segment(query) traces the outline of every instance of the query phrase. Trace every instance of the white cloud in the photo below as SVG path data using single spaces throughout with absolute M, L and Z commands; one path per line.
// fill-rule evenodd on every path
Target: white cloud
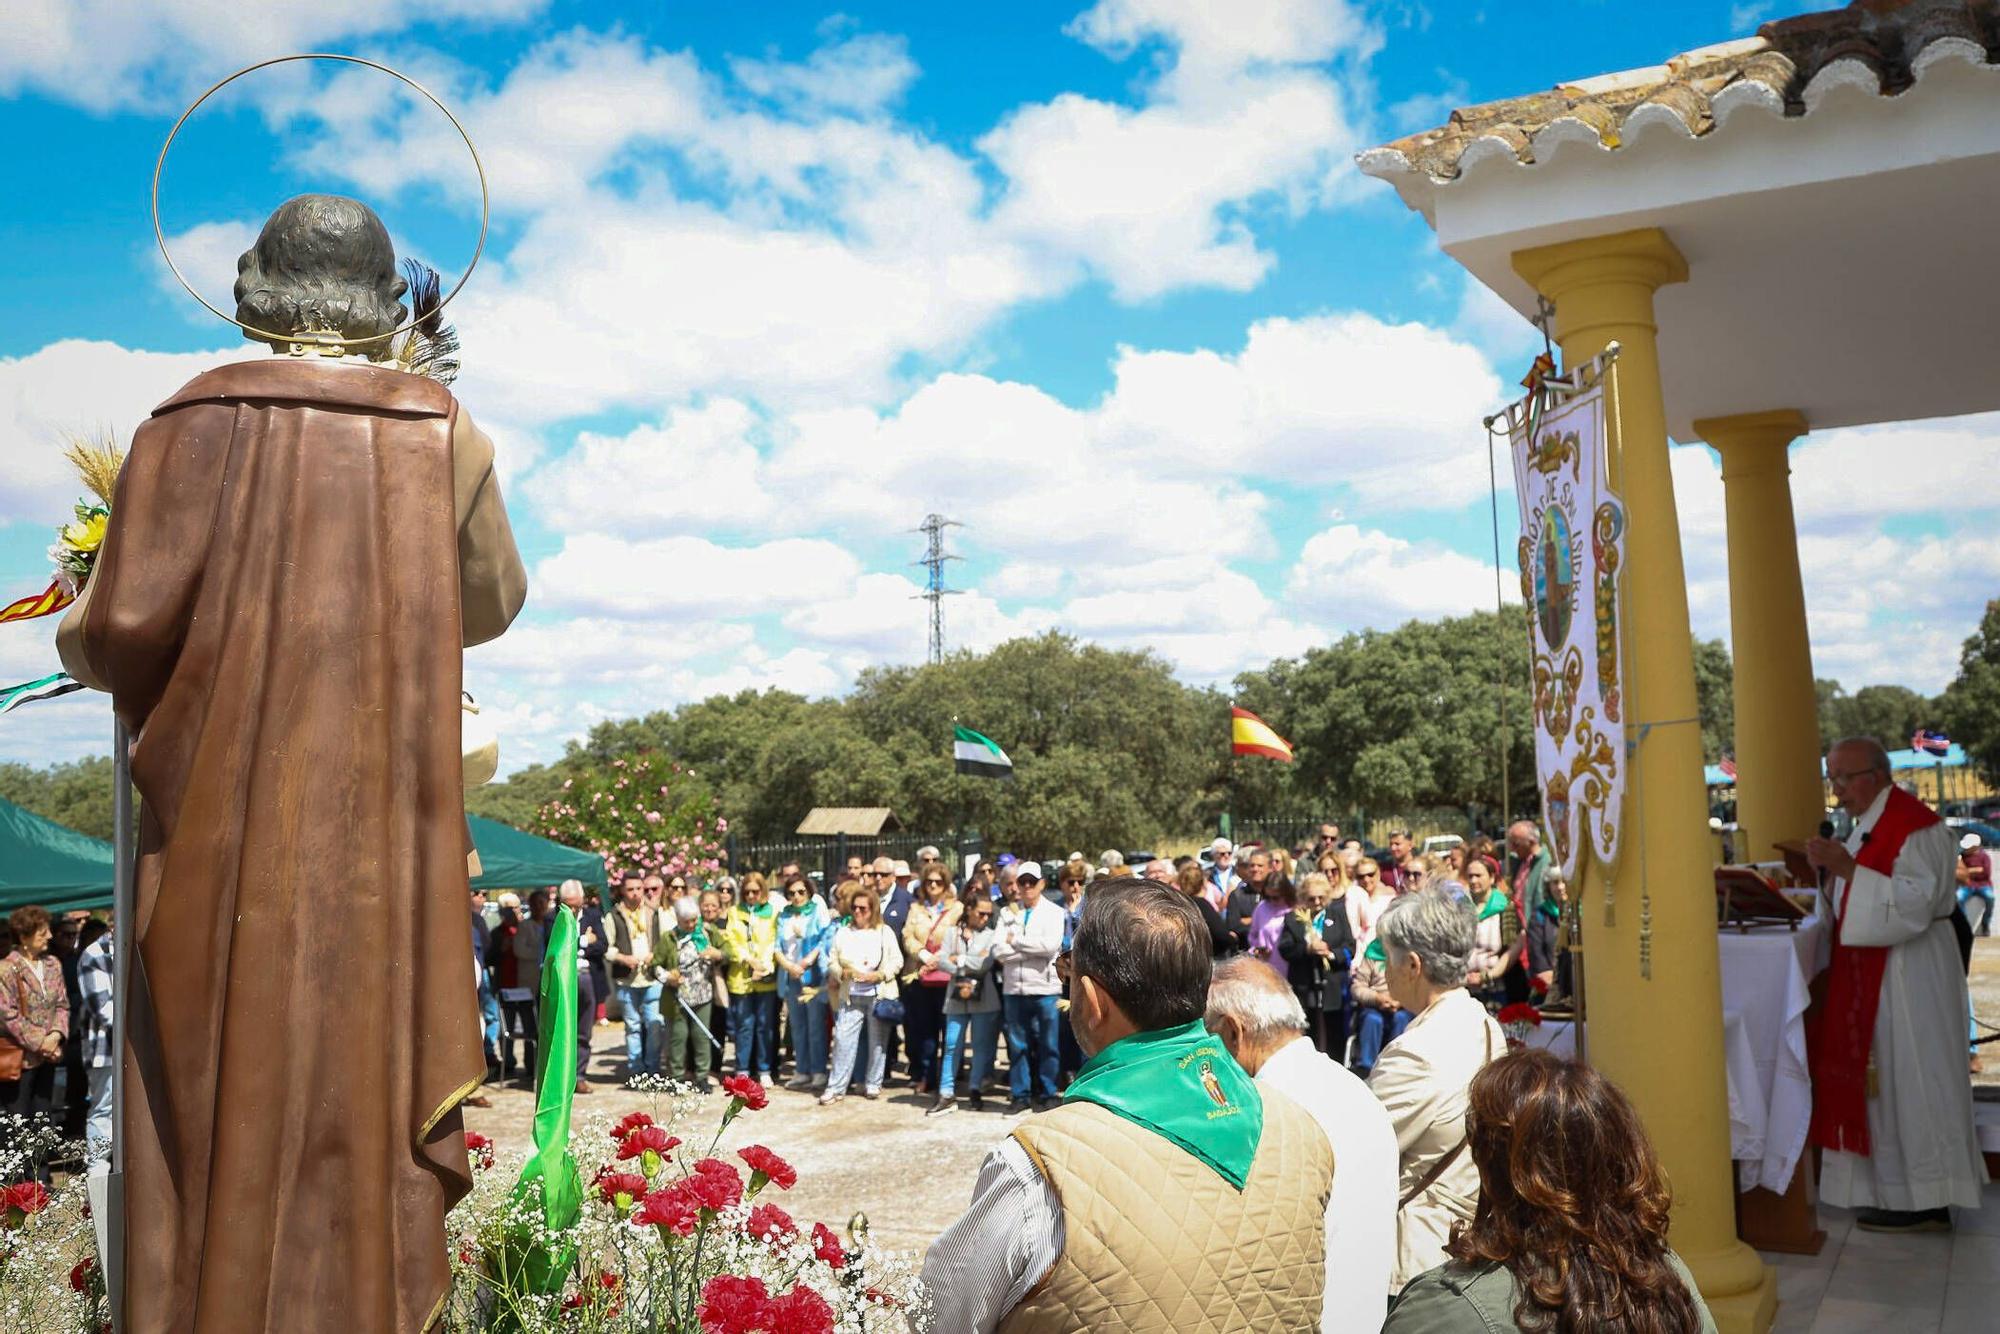
M 1956 674 L 1960 647 L 2000 582 L 2000 505 L 1987 489 L 1981 462 L 1993 456 L 1990 441 L 1995 417 L 1830 433 L 1794 446 L 1792 463 L 1800 562 L 1815 674 L 1853 687 L 1890 681 L 1933 694 Z M 1727 540 L 1719 462 L 1706 447 L 1674 448 L 1672 458 L 1693 632 L 1730 640 Z M 1934 514 L 1938 531 L 1911 537 L 1881 528 L 1882 519 Z
M 348 0 L 326 5 L 313 0 L 265 0 L 250 13 L 236 0 L 12 0 L 6 11 L 6 40 L 0 43 L 0 97 L 28 88 L 97 111 L 136 107 L 160 111 L 192 95 L 223 74 L 276 53 L 333 49 L 421 24 L 448 24 L 455 30 L 515 22 L 539 12 L 548 0 Z
M 760 483 L 761 459 L 752 434 L 759 422 L 753 410 L 737 399 L 718 399 L 702 407 L 674 408 L 659 422 L 617 437 L 581 432 L 569 450 L 533 475 L 523 489 L 545 524 L 563 531 L 647 535 L 761 526 L 771 518 L 772 502 Z
M 1297 484 L 1345 484 L 1364 502 L 1443 509 L 1461 506 L 1487 491 L 1482 418 L 1503 401 L 1500 381 L 1480 352 L 1437 329 L 1416 323 L 1388 324 L 1360 312 L 1299 319 L 1272 319 L 1253 325 L 1240 354 L 1126 351 L 1117 366 L 1117 388 L 1101 409 L 1106 431 L 1128 456 L 1191 470 L 1220 470 Z
M 1288 599 L 1340 631 L 1393 625 L 1412 618 L 1434 618 L 1492 609 L 1496 593 L 1493 565 L 1433 544 L 1419 544 L 1376 530 L 1365 530 L 1354 524 L 1338 524 L 1306 540 L 1285 585 Z M 1518 580 L 1501 580 L 1502 595 L 1518 602 Z
M 220 220 L 199 224 L 167 238 L 169 249 L 183 276 L 197 293 L 221 311 L 232 314 L 235 310 L 234 285 L 239 257 L 255 243 L 262 224 L 239 220 Z M 157 285 L 190 320 L 212 330 L 215 326 L 214 316 L 202 310 L 188 297 L 155 246 L 150 248 L 149 257 Z
M 109 430 L 124 444 L 158 404 L 193 377 L 223 361 L 248 357 L 254 352 L 241 347 L 224 352 L 173 354 L 136 351 L 103 341 L 62 340 L 21 358 L 0 358 L 0 440 L 5 440 L 5 486 L 0 488 L 0 528 L 17 521 L 54 527 L 65 520 L 82 490 L 73 470 L 63 457 L 66 435 L 74 433 L 93 438 Z
M 842 596 L 860 573 L 859 562 L 843 548 L 818 540 L 782 539 L 752 547 L 726 547 L 694 536 L 632 541 L 582 533 L 566 537 L 559 552 L 539 563 L 532 580 L 539 609 L 558 614 L 590 613 L 637 617 L 742 615 L 748 608 L 766 612 Z
M 737 59 L 730 62 L 731 72 L 749 92 L 786 106 L 867 114 L 880 111 L 898 101 L 919 74 L 908 54 L 906 41 L 898 35 L 862 34 L 815 49 L 804 63 L 763 60 Z
M 856 666 L 871 662 L 917 662 L 923 659 L 928 647 L 928 610 L 919 600 L 921 585 L 899 573 L 870 573 L 860 576 L 846 596 L 802 605 L 785 614 L 784 627 L 802 642 L 843 652 Z M 982 589 L 944 600 L 948 646 L 982 651 L 1016 636 L 1038 633 L 1052 625 L 1052 618 L 1044 609 L 1028 608 L 1018 615 L 1007 615 Z
M 1339 0 L 1239 0 L 1222 7 L 1205 0 L 1102 0 L 1067 26 L 1069 34 L 1121 60 L 1151 40 L 1177 47 L 1177 58 L 1164 77 L 1184 82 L 1225 77 L 1243 69 L 1325 62 L 1344 52 L 1374 53 L 1382 38 L 1358 7 Z
M 710 654 L 741 652 L 754 644 L 754 629 L 744 622 L 663 617 L 652 621 L 585 616 L 563 619 L 521 618 L 499 639 L 466 651 L 468 689 L 475 677 L 498 682 L 625 684 L 667 682 L 689 662 Z M 538 604 L 543 590 L 534 585 L 530 593 Z

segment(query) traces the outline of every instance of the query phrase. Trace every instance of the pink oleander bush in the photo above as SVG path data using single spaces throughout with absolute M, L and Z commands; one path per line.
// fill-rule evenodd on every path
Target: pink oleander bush
M 522 1334 L 853 1334 L 929 1328 L 929 1311 L 912 1257 L 878 1249 L 862 1235 L 845 1241 L 824 1223 L 798 1221 L 771 1196 L 795 1186 L 798 1173 L 777 1152 L 759 1143 L 723 1150 L 722 1133 L 741 1113 L 765 1107 L 768 1095 L 755 1080 L 734 1076 L 723 1084 L 731 1099 L 705 1145 L 685 1140 L 696 1103 L 686 1086 L 656 1081 L 653 1110 L 578 1129 L 570 1143 L 586 1188 L 582 1214 L 573 1228 L 552 1232 L 545 1226 L 539 1200 L 518 1201 L 513 1190 L 521 1158 L 494 1157 L 490 1144 L 471 1144 L 476 1188 L 448 1219 L 454 1280 L 444 1319 L 449 1332 L 518 1331 Z M 519 1259 L 523 1236 L 565 1267 L 558 1292 L 534 1293 Z
M 714 795 L 692 770 L 657 752 L 643 751 L 604 762 L 565 782 L 563 792 L 540 808 L 534 833 L 605 857 L 607 874 L 615 879 L 629 870 L 666 876 L 717 872 L 729 821 L 716 812 Z

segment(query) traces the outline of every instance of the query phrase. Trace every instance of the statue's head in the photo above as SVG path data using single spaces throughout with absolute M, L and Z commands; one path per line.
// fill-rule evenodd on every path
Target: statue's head
M 393 246 L 381 220 L 368 206 L 350 198 L 309 193 L 285 202 L 270 216 L 253 247 L 239 258 L 235 292 L 237 321 L 278 334 L 332 334 L 346 338 L 371 338 L 389 334 L 407 318 L 400 302 L 408 287 L 398 273 Z M 389 354 L 387 339 L 348 349 L 379 359 Z M 246 336 L 277 345 L 277 340 Z

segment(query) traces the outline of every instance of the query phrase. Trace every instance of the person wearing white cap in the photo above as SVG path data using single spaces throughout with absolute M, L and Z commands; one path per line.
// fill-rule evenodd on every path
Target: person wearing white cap
M 1234 869 L 1234 846 L 1228 838 L 1217 837 L 1210 846 L 1211 867 L 1208 886 L 1204 891 L 1204 896 L 1218 913 L 1223 911 L 1230 893 L 1243 882 Z
M 1009 1050 L 1011 1095 L 1009 1114 L 1027 1110 L 1031 1096 L 1039 1106 L 1054 1102 L 1058 1097 L 1057 1000 L 1062 987 L 1056 962 L 1063 946 L 1064 914 L 1059 907 L 1043 898 L 1043 872 L 1038 862 L 1022 862 L 1014 869 L 1021 900 L 1002 909 L 992 956 L 1001 964 L 1004 1021 Z

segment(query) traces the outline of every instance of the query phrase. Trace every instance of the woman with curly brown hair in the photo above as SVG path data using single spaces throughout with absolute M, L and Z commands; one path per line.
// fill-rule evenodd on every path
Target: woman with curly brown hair
M 1535 1334 L 1714 1334 L 1715 1327 L 1690 1274 L 1667 1242 L 1671 1191 L 1649 1140 L 1626 1096 L 1591 1068 L 1534 1048 L 1496 1059 L 1473 1078 L 1468 1091 L 1467 1144 L 1481 1183 L 1475 1215 L 1445 1246 L 1451 1260 L 1410 1280 L 1392 1310 L 1383 1334 L 1482 1334 L 1503 1329 Z

